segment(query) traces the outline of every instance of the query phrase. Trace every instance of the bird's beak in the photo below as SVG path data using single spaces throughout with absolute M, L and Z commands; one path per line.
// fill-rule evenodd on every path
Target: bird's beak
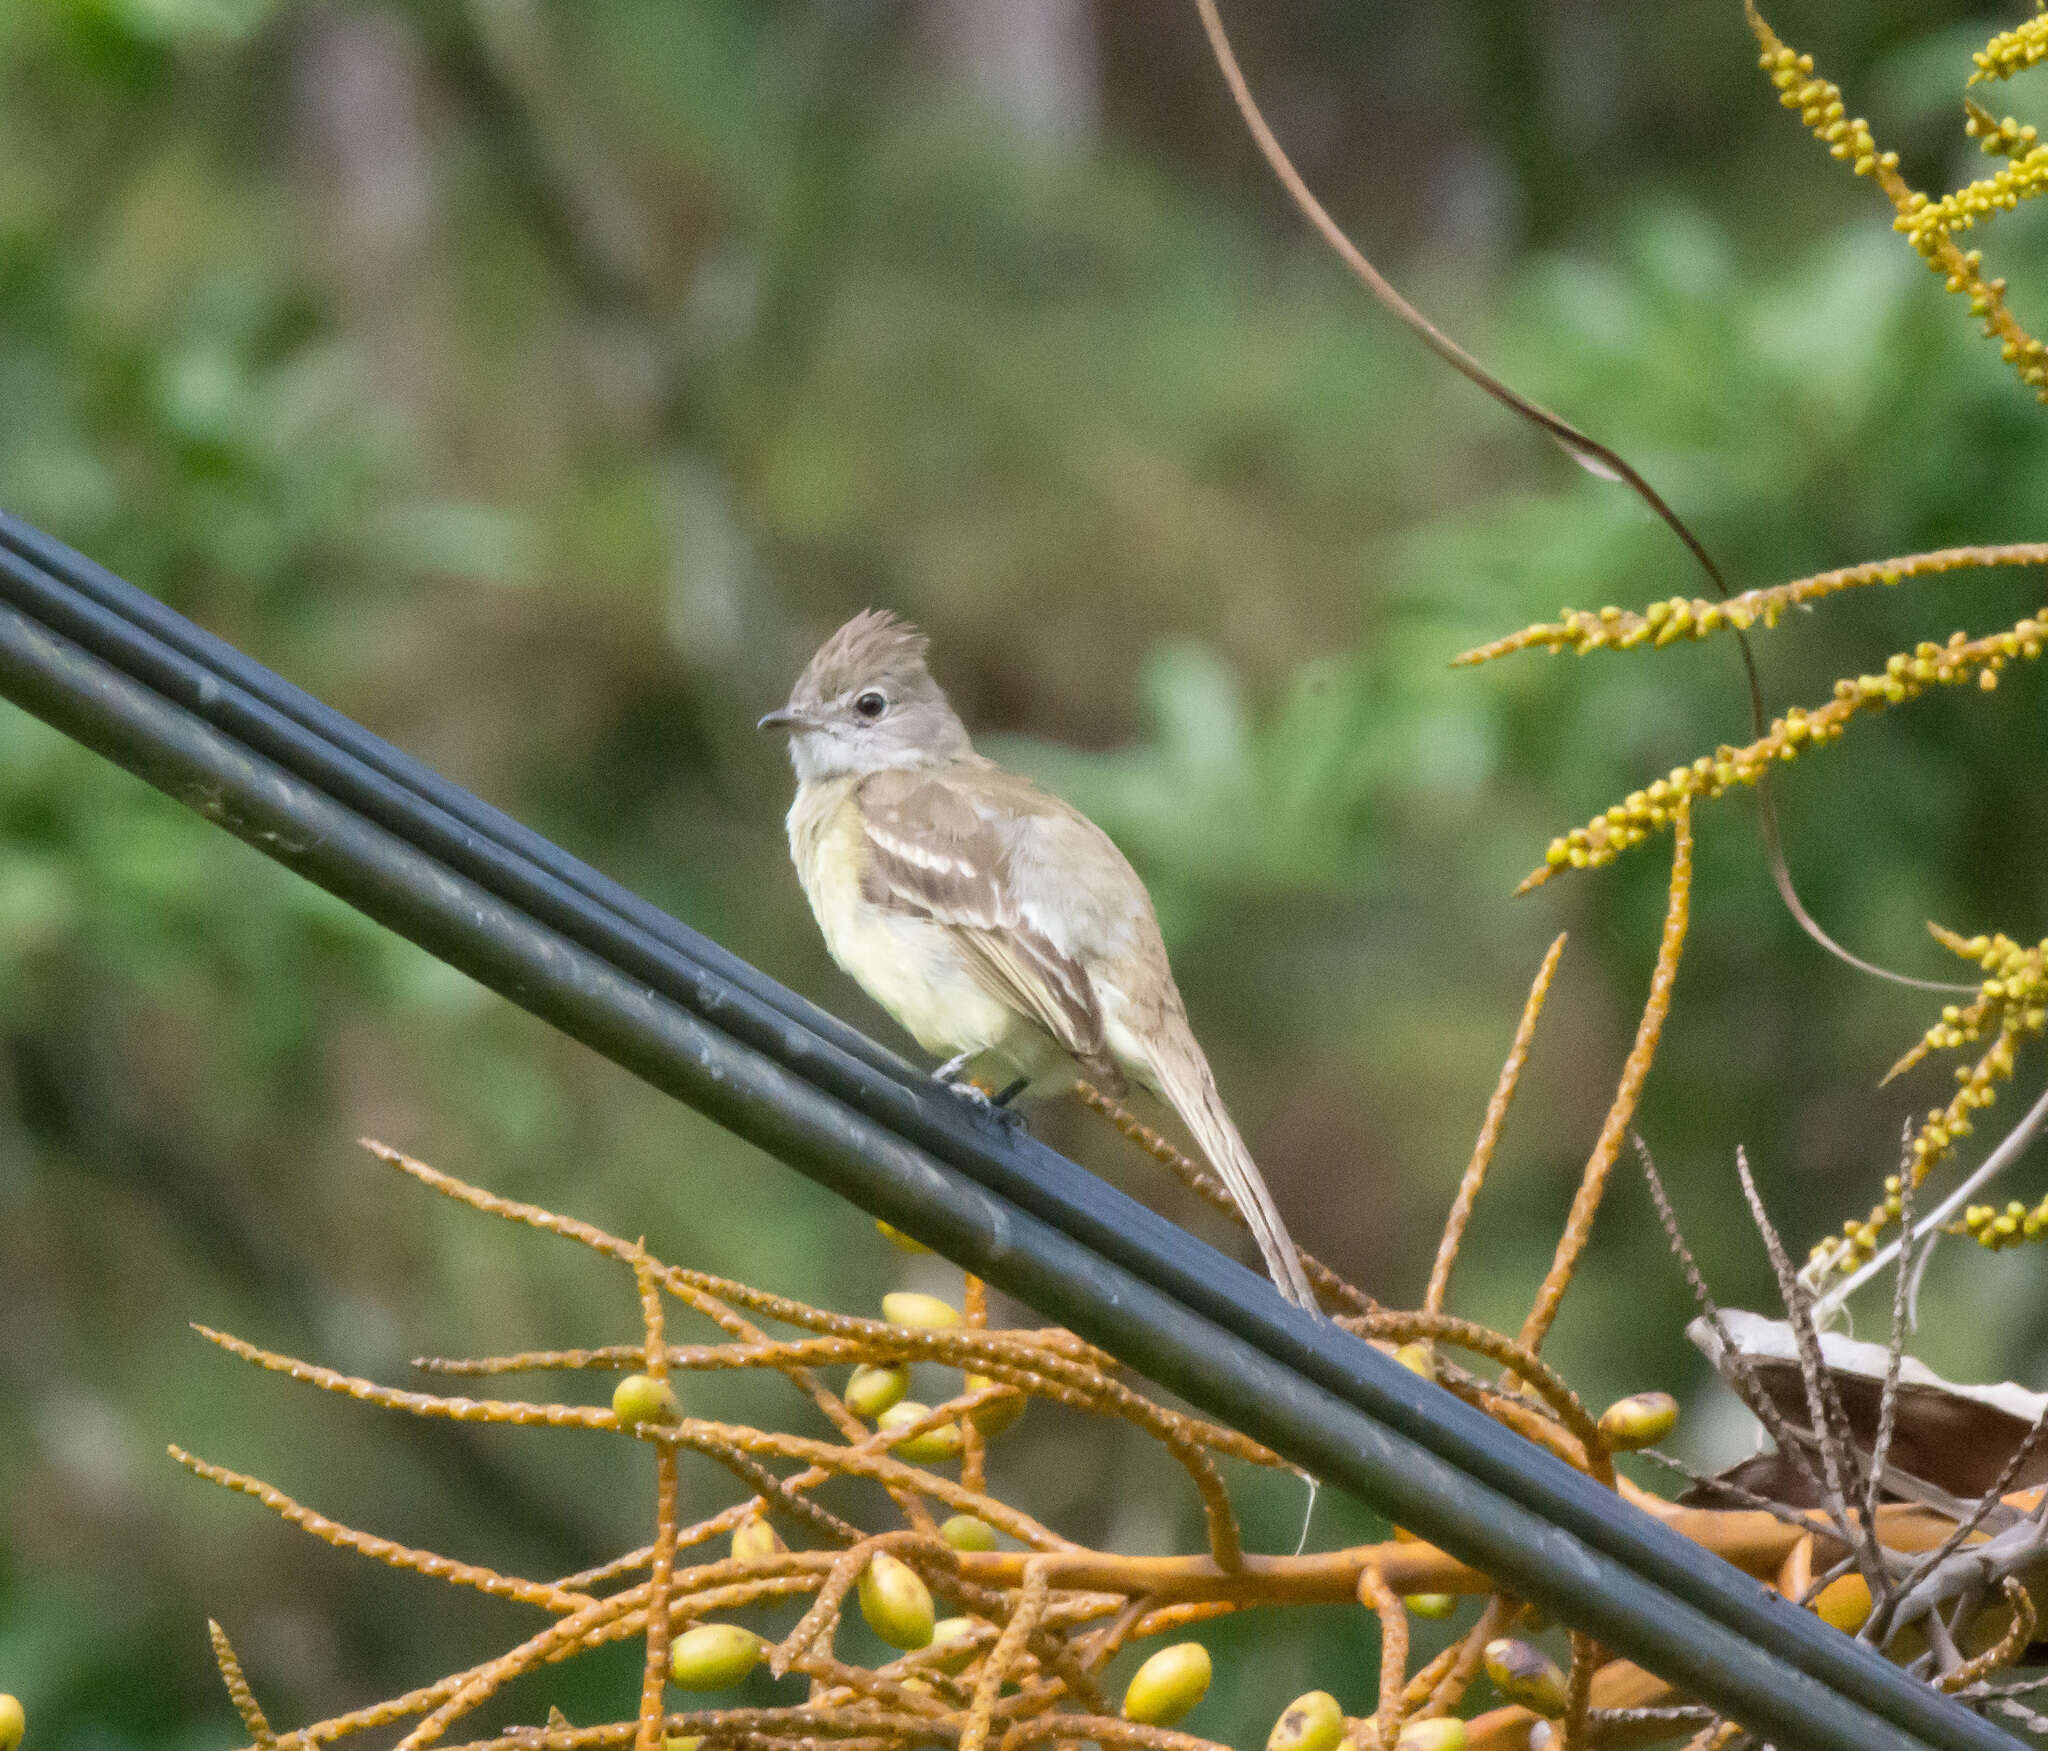
M 798 729 L 812 726 L 812 718 L 793 707 L 786 706 L 767 713 L 758 720 L 757 730 L 782 729 Z

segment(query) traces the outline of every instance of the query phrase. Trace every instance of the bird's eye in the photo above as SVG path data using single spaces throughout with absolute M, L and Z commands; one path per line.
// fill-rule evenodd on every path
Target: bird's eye
M 887 700 L 882 692 L 869 689 L 854 700 L 854 709 L 864 718 L 871 720 L 879 718 L 887 708 Z

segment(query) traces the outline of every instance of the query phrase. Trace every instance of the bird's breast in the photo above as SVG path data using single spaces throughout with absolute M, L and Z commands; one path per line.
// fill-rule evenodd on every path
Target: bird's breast
M 939 1056 L 996 1046 L 1019 1024 L 1016 1013 L 989 994 L 972 974 L 950 930 L 930 919 L 887 909 L 866 896 L 862 881 L 869 852 L 853 785 L 836 783 L 802 788 L 788 820 L 792 858 L 832 959 L 927 1050 Z

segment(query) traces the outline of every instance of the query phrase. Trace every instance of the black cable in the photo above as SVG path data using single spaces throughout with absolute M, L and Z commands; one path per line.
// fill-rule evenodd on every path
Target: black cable
M 1359 1341 L 1286 1305 L 1267 1284 L 1033 1140 L 989 1119 L 741 962 L 38 531 L 0 514 L 0 692 L 577 1038 L 1090 1338 L 1207 1410 L 1380 1506 L 1423 1536 L 1787 1747 L 2012 1747 L 2013 1739 Z

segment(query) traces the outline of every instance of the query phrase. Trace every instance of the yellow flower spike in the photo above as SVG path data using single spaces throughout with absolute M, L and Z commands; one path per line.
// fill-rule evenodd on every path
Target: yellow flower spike
M 682 1416 L 681 1406 L 673 1390 L 665 1380 L 644 1373 L 634 1373 L 621 1378 L 612 1395 L 612 1411 L 622 1429 L 635 1429 L 648 1425 L 668 1424 L 680 1421 Z
M 1758 740 L 1742 748 L 1727 747 L 1699 757 L 1688 767 L 1674 767 L 1667 781 L 1671 793 L 1708 801 L 1740 785 L 1755 785 L 1773 761 L 1790 757 L 1800 743 L 1822 744 L 1839 736 L 1849 720 L 1865 710 L 1882 709 L 1915 697 L 1922 685 L 1886 672 L 1838 681 L 1831 701 L 1800 713 L 1787 712 Z M 1563 857 L 1546 853 L 1545 863 L 1526 876 L 1516 891 L 1523 894 L 1549 881 L 1561 868 L 1597 867 L 1669 824 L 1668 814 L 1660 821 L 1623 803 L 1614 805 L 1562 838 Z M 2008 659 L 2007 644 L 2019 655 L 2039 652 L 2041 642 L 2035 622 L 2027 619 L 2009 631 L 1977 639 L 1952 639 L 1943 652 L 1945 668 L 1934 679 L 1952 684 L 1973 677 L 1981 683 Z M 2021 563 L 2020 550 L 1976 550 L 1974 559 L 1957 558 L 1973 550 L 1949 550 L 1943 554 L 1916 556 L 1930 571 L 1964 563 L 1992 563 L 1983 556 L 2001 551 L 2006 562 Z M 1467 657 L 1475 661 L 1517 644 L 1508 639 Z M 1881 567 L 1855 568 L 1858 582 L 1874 581 Z M 2048 560 L 2048 544 L 2026 553 L 2026 563 Z M 1885 565 L 1906 568 L 1912 560 L 1885 561 Z M 1850 574 L 1829 574 L 1839 580 Z
M 886 1552 L 877 1552 L 862 1572 L 858 1585 L 859 1605 L 863 1619 L 880 1639 L 894 1648 L 911 1651 L 930 1645 L 936 1628 L 933 1601 L 925 1582 L 908 1564 Z
M 1608 1407 L 1598 1420 L 1598 1429 L 1610 1448 L 1621 1451 L 1633 1451 L 1653 1445 L 1671 1432 L 1679 1417 L 1679 1405 L 1670 1393 L 1652 1391 L 1623 1398 Z
M 899 1457 L 920 1464 L 933 1463 L 957 1457 L 962 1449 L 964 1439 L 957 1423 L 947 1422 L 918 1434 L 891 1443 L 890 1450 Z M 881 1415 L 877 1423 L 878 1430 L 886 1434 L 917 1422 L 931 1414 L 931 1407 L 914 1401 L 906 1400 L 895 1405 Z
M 1212 1665 L 1208 1650 L 1198 1642 L 1183 1642 L 1159 1651 L 1144 1662 L 1127 1687 L 1121 1711 L 1125 1718 L 1144 1725 L 1168 1727 L 1178 1722 L 1201 1701 L 1211 1683 Z
M 733 1687 L 745 1679 L 764 1656 L 765 1647 L 761 1637 L 739 1625 L 721 1623 L 696 1625 L 677 1636 L 670 1649 L 670 1677 L 675 1686 L 690 1690 L 719 1690 Z
M 753 1562 L 761 1561 L 788 1550 L 785 1543 L 765 1517 L 757 1515 L 742 1522 L 732 1533 L 731 1554 L 735 1560 Z
M 906 1397 L 912 1382 L 909 1364 L 889 1364 L 861 1364 L 852 1371 L 843 1394 L 847 1406 L 858 1416 L 872 1423 Z
M 1873 177 L 1895 207 L 1894 225 L 1951 290 L 1963 296 L 2022 381 L 2048 400 L 2048 371 L 2041 366 L 2042 345 L 2020 326 L 2003 302 L 2004 283 L 1982 278 L 1980 252 L 1959 250 L 1954 235 L 2048 188 L 2048 157 L 2017 123 L 2001 124 L 1975 104 L 1967 107 L 1966 133 L 1995 153 L 2010 155 L 2000 173 L 1937 201 L 1907 186 L 1898 173 L 1898 154 L 1880 150 L 1864 119 L 1848 117 L 1838 88 L 1803 65 L 1794 74 L 1774 57 L 1783 46 L 1751 0 L 1744 0 L 1749 21 L 1763 52 L 1763 63 L 1785 106 L 1799 111 L 1802 121 L 1836 158 L 1850 162 L 1857 175 Z M 2035 21 L 1994 38 L 1987 52 L 1977 55 L 1972 81 L 2009 75 L 2035 63 L 2043 54 Z
M 945 1329 L 961 1324 L 961 1316 L 953 1306 L 936 1296 L 910 1291 L 898 1291 L 885 1294 L 881 1301 L 883 1317 L 890 1324 L 917 1329 Z
M 1515 1638 L 1500 1638 L 1488 1643 L 1484 1651 L 1484 1668 L 1502 1698 L 1550 1719 L 1563 1715 L 1568 1701 L 1568 1681 L 1562 1669 L 1533 1645 Z
M 704 1735 L 680 1735 L 670 1734 L 663 1737 L 663 1751 L 698 1751 L 704 1741 Z
M 19 1700 L 11 1694 L 0 1693 L 0 1751 L 16 1751 L 22 1742 L 26 1725 L 25 1712 Z
M 1345 1719 L 1341 1707 L 1329 1692 L 1317 1690 L 1298 1697 L 1282 1712 L 1267 1740 L 1267 1751 L 1334 1751 L 1344 1735 Z
M 940 1527 L 941 1538 L 949 1545 L 960 1551 L 993 1551 L 997 1546 L 997 1536 L 992 1526 L 975 1516 L 963 1513 L 949 1517 Z
M 1966 937 L 1932 924 L 1929 931 L 1951 952 L 1977 963 L 1988 975 L 1972 1002 L 1944 1005 L 1937 1021 L 1896 1064 L 1887 1079 L 1913 1067 L 1931 1051 L 1955 1049 L 1993 1036 L 1975 1063 L 1956 1068 L 1957 1091 L 1946 1107 L 1931 1107 L 1910 1146 L 1912 1179 L 1916 1185 L 1944 1159 L 1954 1142 L 1972 1131 L 1971 1113 L 1995 1104 L 1999 1085 L 2012 1075 L 2017 1043 L 2048 1033 L 2048 1010 L 2034 1000 L 2048 978 L 2048 941 L 2028 948 L 2003 935 Z M 1878 1236 L 1899 1218 L 1901 1201 L 1895 1175 L 1886 1181 L 1885 1195 L 1862 1223 L 1847 1222 L 1852 1246 L 1829 1256 L 1820 1268 L 1831 1273 L 1852 1268 L 1874 1251 Z M 2000 1212 L 1989 1206 L 1971 1206 L 1953 1232 L 1964 1233 L 1995 1250 L 2028 1238 L 2025 1208 Z

